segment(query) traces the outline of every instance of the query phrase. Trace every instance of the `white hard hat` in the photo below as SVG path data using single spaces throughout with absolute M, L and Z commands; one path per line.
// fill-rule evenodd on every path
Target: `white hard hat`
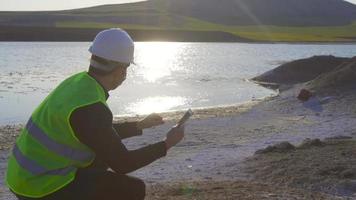
M 105 59 L 122 63 L 126 63 L 128 64 L 133 62 L 134 54 L 134 45 L 133 41 L 126 31 L 118 28 L 112 28 L 100 32 L 97 34 L 90 48 L 89 47 L 89 52 L 97 56 L 101 57 Z

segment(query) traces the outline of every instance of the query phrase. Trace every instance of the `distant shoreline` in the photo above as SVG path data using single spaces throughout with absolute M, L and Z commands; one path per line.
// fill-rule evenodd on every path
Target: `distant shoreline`
M 44 27 L 22 27 L 0 26 L 0 41 L 56 41 L 60 42 L 71 41 L 92 41 L 98 32 L 104 29 L 88 28 L 66 28 Z M 251 40 L 239 37 L 230 33 L 219 31 L 191 31 L 169 30 L 126 30 L 130 34 L 134 41 L 165 41 L 188 42 L 251 42 Z
M 356 41 L 332 41 L 328 42 L 320 41 L 300 41 L 296 42 L 290 41 L 273 41 L 253 40 L 241 37 L 227 32 L 219 31 L 205 31 L 171 30 L 136 30 L 130 29 L 126 31 L 130 34 L 134 41 L 141 42 L 157 41 L 176 42 L 216 42 L 239 43 L 273 44 L 321 44 L 319 45 L 328 44 L 356 44 Z M 3 42 L 87 42 L 92 41 L 97 33 L 104 29 L 102 28 L 68 28 L 46 27 L 28 27 L 6 26 L 0 26 L 0 41 Z

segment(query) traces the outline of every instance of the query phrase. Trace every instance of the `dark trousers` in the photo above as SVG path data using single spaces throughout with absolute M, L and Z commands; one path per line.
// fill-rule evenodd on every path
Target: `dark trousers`
M 92 169 L 84 169 L 78 170 L 75 180 L 63 188 L 49 195 L 42 198 L 30 198 L 24 197 L 17 195 L 20 200 L 140 200 L 144 199 L 145 195 L 145 185 L 143 181 L 137 178 L 126 175 L 118 174 L 114 172 L 105 170 Z

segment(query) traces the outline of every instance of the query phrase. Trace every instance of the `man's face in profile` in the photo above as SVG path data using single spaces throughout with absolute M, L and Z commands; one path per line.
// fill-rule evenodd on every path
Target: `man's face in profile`
M 119 86 L 125 81 L 127 73 L 127 69 L 129 65 L 130 64 L 126 64 L 122 66 L 120 66 L 115 70 L 114 74 L 113 89 L 115 89 Z

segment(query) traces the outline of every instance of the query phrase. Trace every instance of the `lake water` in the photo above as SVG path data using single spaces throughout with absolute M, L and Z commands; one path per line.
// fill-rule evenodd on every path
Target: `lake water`
M 340 44 L 336 45 L 274 44 L 217 43 L 188 43 L 166 42 L 136 42 L 135 61 L 138 65 L 131 65 L 128 71 L 127 79 L 124 84 L 114 91 L 110 92 L 109 105 L 115 115 L 132 115 L 185 109 L 190 107 L 195 108 L 234 105 L 275 94 L 274 92 L 254 84 L 245 80 L 292 60 L 317 55 L 330 55 L 350 57 L 356 55 L 356 45 Z M 87 50 L 90 45 L 90 42 L 0 42 L 0 124 L 24 123 L 35 108 L 46 96 L 54 88 L 64 79 L 73 74 L 87 69 L 89 62 L 90 55 Z

